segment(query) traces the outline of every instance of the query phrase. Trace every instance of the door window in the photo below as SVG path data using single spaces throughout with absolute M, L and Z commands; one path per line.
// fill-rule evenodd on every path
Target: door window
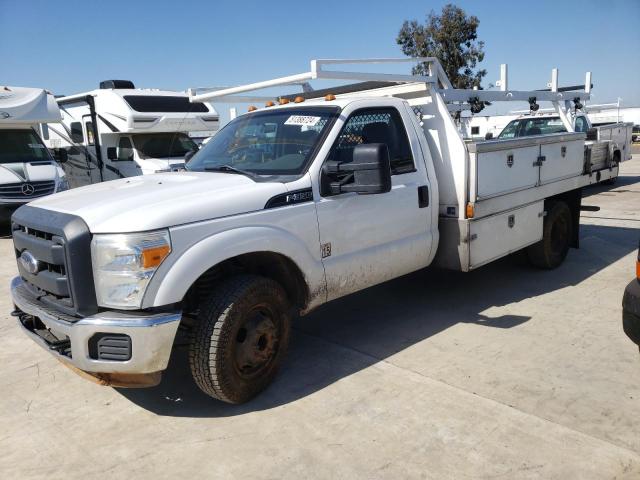
M 72 122 L 70 125 L 71 135 L 71 139 L 73 143 L 82 143 L 84 142 L 84 138 L 82 130 L 82 124 L 79 122 Z
M 372 143 L 384 143 L 388 147 L 391 163 L 391 171 L 393 175 L 401 174 L 416 171 L 407 134 L 398 111 L 394 108 L 375 108 L 359 110 L 352 114 L 345 124 L 336 141 L 329 157 L 332 160 L 340 162 L 351 162 L 353 158 L 353 150 L 356 145 Z
M 575 132 L 586 133 L 587 133 L 588 129 L 588 124 L 585 118 L 581 116 L 578 116 L 575 121 Z
M 133 148 L 131 141 L 129 137 L 121 137 L 119 141 L 118 147 L 118 151 L 117 160 L 120 161 L 130 161 L 134 159 Z
M 93 125 L 92 122 L 88 121 L 85 124 L 87 139 L 88 146 L 89 145 L 94 145 Z

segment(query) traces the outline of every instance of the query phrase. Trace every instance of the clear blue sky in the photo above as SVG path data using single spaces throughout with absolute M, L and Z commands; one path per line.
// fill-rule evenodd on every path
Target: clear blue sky
M 346 1 L 324 0 L 317 2 L 263 0 L 226 2 L 181 0 L 177 1 L 0 0 L 0 84 L 46 87 L 58 94 L 72 94 L 96 88 L 100 79 L 132 79 L 137 86 L 185 90 L 193 86 L 234 85 L 308 70 L 308 60 L 314 58 L 384 57 L 403 56 L 394 38 L 404 19 L 423 19 L 430 9 L 439 11 L 446 1 Z M 511 89 L 543 88 L 549 80 L 552 67 L 560 68 L 560 84 L 583 84 L 585 71 L 592 70 L 595 88 L 592 103 L 611 102 L 621 97 L 625 106 L 640 106 L 640 0 L 616 0 L 548 1 L 522 2 L 512 1 L 464 1 L 452 2 L 480 19 L 479 38 L 485 42 L 486 56 L 482 66 L 489 71 L 484 84 L 496 82 L 500 63 L 509 63 Z

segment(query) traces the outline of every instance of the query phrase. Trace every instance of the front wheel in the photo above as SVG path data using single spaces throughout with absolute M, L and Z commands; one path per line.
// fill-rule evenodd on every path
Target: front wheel
M 276 281 L 254 275 L 241 275 L 229 279 L 218 285 L 212 293 L 201 302 L 198 321 L 192 336 L 189 359 L 193 378 L 201 390 L 212 397 L 229 403 L 238 404 L 249 400 L 267 387 L 275 376 L 287 349 L 290 331 L 290 309 L 286 293 Z
M 573 232 L 573 226 L 571 210 L 565 202 L 561 201 L 557 201 L 551 205 L 544 220 L 543 233 L 543 239 L 527 248 L 527 253 L 530 263 L 539 268 L 548 269 L 553 269 L 561 265 L 567 256 Z

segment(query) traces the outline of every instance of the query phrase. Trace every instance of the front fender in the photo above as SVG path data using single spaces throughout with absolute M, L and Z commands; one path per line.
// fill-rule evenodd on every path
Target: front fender
M 202 239 L 176 255 L 170 255 L 155 274 L 148 288 L 143 301 L 143 308 L 168 305 L 182 301 L 189 288 L 201 275 L 212 267 L 228 259 L 244 254 L 258 252 L 271 252 L 281 254 L 292 260 L 304 275 L 310 294 L 309 309 L 326 302 L 326 294 L 324 269 L 320 258 L 315 259 L 304 242 L 290 232 L 276 227 L 266 226 L 251 226 L 235 228 L 217 233 Z M 172 232 L 172 242 L 176 236 L 179 244 L 181 234 Z M 188 238 L 188 231 L 181 233 Z

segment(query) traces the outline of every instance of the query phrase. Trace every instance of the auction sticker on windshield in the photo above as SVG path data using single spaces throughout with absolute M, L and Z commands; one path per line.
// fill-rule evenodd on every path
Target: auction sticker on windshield
M 287 125 L 310 126 L 315 126 L 321 119 L 321 117 L 315 116 L 293 115 L 286 120 L 284 124 Z

